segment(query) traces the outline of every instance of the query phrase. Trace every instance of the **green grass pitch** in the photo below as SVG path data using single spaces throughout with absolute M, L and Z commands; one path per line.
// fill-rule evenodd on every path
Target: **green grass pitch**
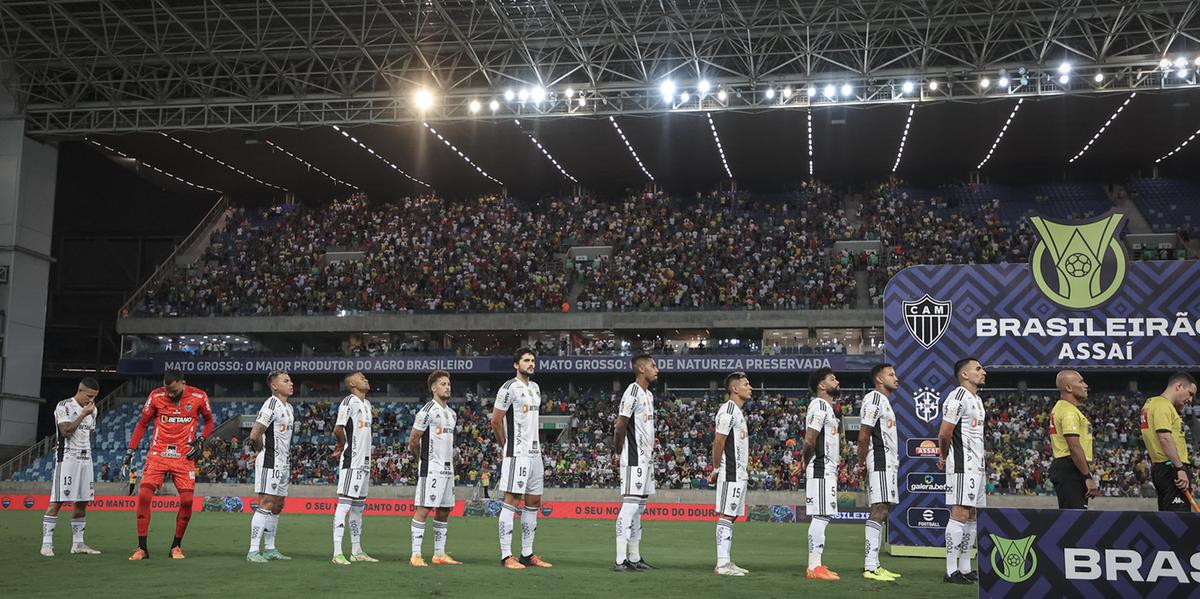
M 245 562 L 251 514 L 194 513 L 184 545 L 188 559 L 174 562 L 167 554 L 174 528 L 174 512 L 154 512 L 150 534 L 151 561 L 132 563 L 126 559 L 136 545 L 133 512 L 93 512 L 88 515 L 87 544 L 104 552 L 101 556 L 70 555 L 69 509 L 61 512 L 56 534 L 54 559 L 39 556 L 41 513 L 36 511 L 0 512 L 0 560 L 5 564 L 4 597 L 74 597 L 86 599 L 139 596 L 206 597 L 319 597 L 323 596 L 456 597 L 674 597 L 792 597 L 809 593 L 824 598 L 855 597 L 976 597 L 977 588 L 942 583 L 943 560 L 882 556 L 884 566 L 905 576 L 892 584 L 861 579 L 863 526 L 839 523 L 828 527 L 825 563 L 844 577 L 838 583 L 805 579 L 806 526 L 742 521 L 735 526 L 733 560 L 752 573 L 743 578 L 718 577 L 712 573 L 715 558 L 714 523 L 645 521 L 642 555 L 660 570 L 635 573 L 609 572 L 614 556 L 613 521 L 540 518 L 535 549 L 555 568 L 508 571 L 499 566 L 496 520 L 475 517 L 451 518 L 448 549 L 464 566 L 416 569 L 409 567 L 409 518 L 391 516 L 365 516 L 363 545 L 380 563 L 338 567 L 328 563 L 332 549 L 331 516 L 283 514 L 276 544 L 293 561 L 255 564 Z M 432 555 L 432 534 L 425 539 L 425 557 Z M 513 545 L 519 548 L 519 527 Z

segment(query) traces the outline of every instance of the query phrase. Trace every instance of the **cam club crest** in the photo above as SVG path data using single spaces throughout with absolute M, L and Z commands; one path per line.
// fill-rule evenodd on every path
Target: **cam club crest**
M 915 413 L 918 418 L 925 422 L 931 422 L 939 416 L 940 408 L 940 396 L 935 389 L 924 387 L 917 390 L 917 393 L 913 396 Z
M 943 301 L 932 298 L 929 294 L 925 294 L 921 299 L 914 301 L 903 301 L 903 314 L 906 327 L 915 340 L 926 349 L 931 349 L 943 335 L 947 329 L 952 316 L 953 306 L 951 301 Z
M 1111 299 L 1123 282 L 1126 272 L 1127 257 L 1125 247 L 1116 236 L 1124 223 L 1123 214 L 1109 214 L 1090 221 L 1071 223 L 1058 222 L 1036 215 L 1028 220 L 1038 232 L 1040 240 L 1031 253 L 1030 268 L 1036 285 L 1048 299 L 1065 308 L 1079 310 L 1093 308 Z

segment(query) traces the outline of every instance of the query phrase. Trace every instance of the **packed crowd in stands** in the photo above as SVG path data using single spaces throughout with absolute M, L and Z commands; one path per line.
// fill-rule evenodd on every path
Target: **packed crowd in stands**
M 983 392 L 987 412 L 988 492 L 994 494 L 1053 494 L 1053 488 L 1047 476 L 1051 459 L 1047 419 L 1055 399 L 1047 395 Z M 545 413 L 569 416 L 570 429 L 562 438 L 542 446 L 548 487 L 614 488 L 620 483 L 611 444 L 616 398 L 586 399 L 547 399 L 542 406 Z M 1093 468 L 1104 496 L 1152 496 L 1148 461 L 1137 427 L 1142 397 L 1137 395 L 1096 394 L 1084 405 L 1095 435 L 1095 461 Z M 707 488 L 714 413 L 721 402 L 717 397 L 687 398 L 670 395 L 658 398 L 656 427 L 659 451 L 656 480 L 659 488 Z M 807 398 L 773 395 L 753 400 L 745 409 L 751 430 L 751 489 L 794 490 L 803 488 L 804 480 L 791 475 L 790 466 L 799 460 Z M 329 401 L 297 404 L 298 440 L 292 454 L 293 478 L 299 484 L 332 484 L 337 476 L 332 457 L 332 418 L 336 405 Z M 457 485 L 478 486 L 485 471 L 495 480 L 500 452 L 489 425 L 490 405 L 486 398 L 472 398 L 454 405 L 459 417 L 456 438 Z M 406 445 L 416 404 L 375 404 L 375 446 L 372 477 L 376 484 L 414 484 L 416 464 Z M 253 479 L 253 455 L 235 440 L 210 443 L 200 464 L 200 480 L 210 482 L 247 482 Z M 844 442 L 838 488 L 849 491 L 860 490 L 862 482 L 849 475 L 856 453 L 854 434 Z M 845 393 L 835 408 L 844 416 L 858 414 L 859 393 Z M 1200 409 L 1185 410 L 1185 430 L 1194 446 L 1196 428 L 1200 428 Z

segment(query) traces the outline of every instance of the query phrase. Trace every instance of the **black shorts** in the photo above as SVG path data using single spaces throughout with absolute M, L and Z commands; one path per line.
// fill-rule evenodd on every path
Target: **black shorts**
M 1181 489 L 1174 485 L 1177 478 L 1175 466 L 1164 462 L 1152 464 L 1152 481 L 1158 497 L 1158 511 L 1190 512 L 1191 508 Z
M 1078 469 L 1070 457 L 1055 458 L 1051 464 L 1049 473 L 1058 501 L 1058 509 L 1088 509 L 1088 498 L 1086 494 L 1086 478 Z

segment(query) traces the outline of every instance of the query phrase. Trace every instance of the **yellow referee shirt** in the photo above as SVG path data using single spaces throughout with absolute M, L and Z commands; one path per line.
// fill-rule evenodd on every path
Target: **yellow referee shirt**
M 1078 407 L 1067 401 L 1060 399 L 1052 408 L 1050 423 L 1050 434 L 1053 458 L 1070 458 L 1070 451 L 1066 436 L 1078 436 L 1086 461 L 1090 463 L 1093 458 L 1093 441 L 1089 421 Z
M 1179 457 L 1185 464 L 1189 462 L 1189 456 L 1184 436 L 1182 430 L 1182 419 L 1172 403 L 1163 396 L 1156 396 L 1151 398 L 1145 403 L 1141 412 L 1140 423 L 1141 434 L 1153 463 L 1162 463 L 1168 461 L 1168 457 L 1161 447 L 1157 434 L 1159 432 L 1169 432 L 1173 439 Z

